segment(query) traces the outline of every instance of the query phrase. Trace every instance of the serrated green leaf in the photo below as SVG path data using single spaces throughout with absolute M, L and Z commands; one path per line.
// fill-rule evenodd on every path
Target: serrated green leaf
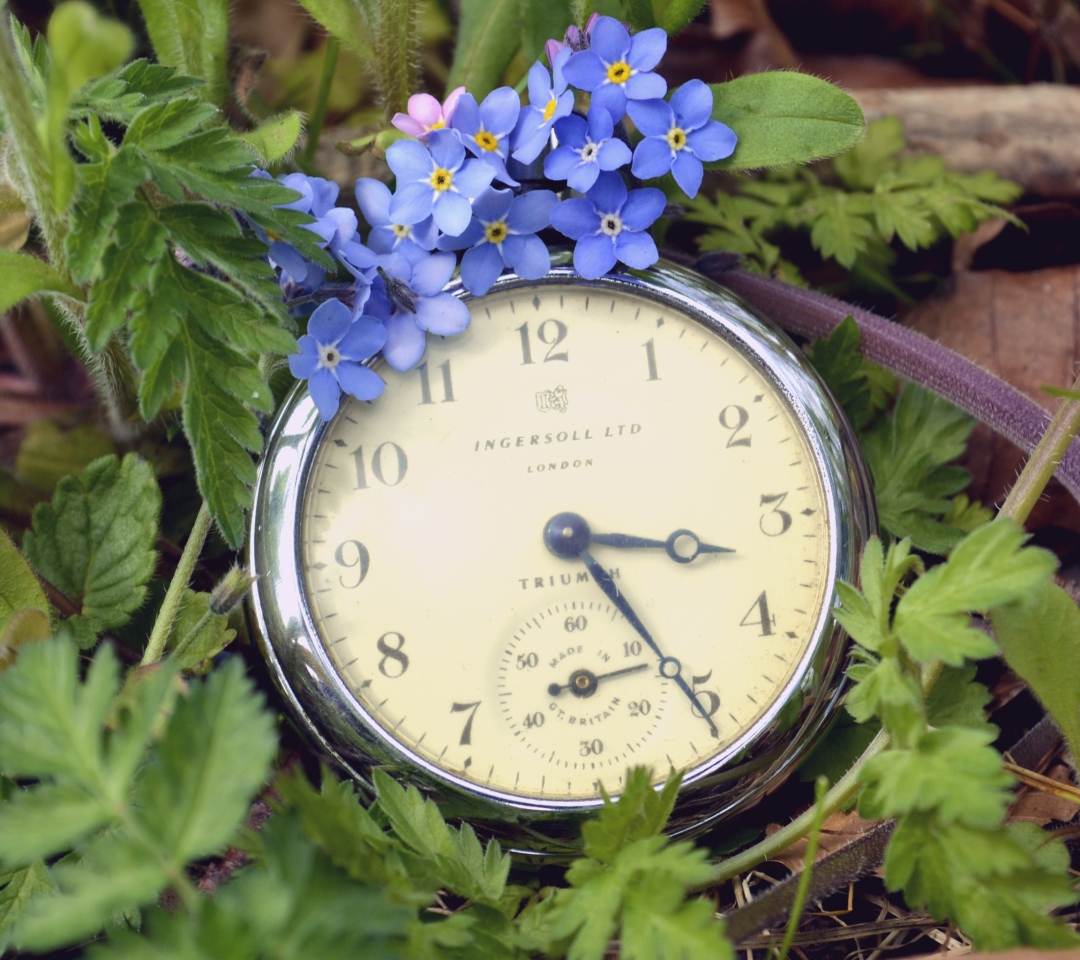
M 681 772 L 671 770 L 660 792 L 655 790 L 651 782 L 651 771 L 644 767 L 635 767 L 627 771 L 626 785 L 620 797 L 614 802 L 603 792 L 604 804 L 595 820 L 587 821 L 582 828 L 586 855 L 601 862 L 611 862 L 621 849 L 638 840 L 658 835 L 664 828 L 671 813 L 682 779 Z
M 228 6 L 226 0 L 139 0 L 140 7 L 159 62 L 206 81 L 200 92 L 209 103 L 220 105 L 225 97 L 228 44 Z
M 895 234 L 910 251 L 932 246 L 937 240 L 939 234 L 926 209 L 923 199 L 919 191 L 877 191 L 873 196 L 873 208 L 879 234 L 887 241 L 891 241 Z
M 735 953 L 731 944 L 724 936 L 723 925 L 715 919 L 712 902 L 702 900 L 683 902 L 682 891 L 664 878 L 647 876 L 640 886 L 629 893 L 625 900 L 620 955 L 628 960 L 664 960 L 673 956 L 689 960 L 734 960 Z
M 811 242 L 824 258 L 833 258 L 842 266 L 850 270 L 858 257 L 866 251 L 873 234 L 873 228 L 866 215 L 869 211 L 866 197 L 859 194 L 848 194 L 835 189 L 822 192 L 805 205 L 811 225 L 810 232 Z
M 185 591 L 166 642 L 166 649 L 181 672 L 201 675 L 207 673 L 213 665 L 213 659 L 236 636 L 236 631 L 228 628 L 228 617 L 212 613 L 210 609 L 210 594 L 189 590 Z
M 922 722 L 921 703 L 922 697 L 920 685 L 908 672 L 904 671 L 895 657 L 857 663 L 848 669 L 848 674 L 856 684 L 849 692 L 845 702 L 848 710 L 856 721 L 865 722 L 876 716 L 884 717 L 889 725 L 895 729 L 905 729 L 918 728 Z
M 11 938 L 15 925 L 31 904 L 38 898 L 52 895 L 57 890 L 48 869 L 42 861 L 36 861 L 28 866 L 20 869 L 0 874 L 0 954 L 4 953 L 11 944 Z
M 271 716 L 263 707 L 263 697 L 256 693 L 239 660 L 233 659 L 211 674 L 205 682 L 193 685 L 187 697 L 180 699 L 154 757 L 140 781 L 134 800 L 145 830 L 157 840 L 176 865 L 211 854 L 232 838 L 248 813 L 249 801 L 266 777 L 277 745 Z
M 303 130 L 303 119 L 299 111 L 291 110 L 277 116 L 269 118 L 253 130 L 239 135 L 243 140 L 252 146 L 264 164 L 271 164 L 283 159 L 295 148 Z
M 110 822 L 112 813 L 97 798 L 75 786 L 61 787 L 46 783 L 34 789 L 17 792 L 3 807 L 0 822 L 4 830 L 4 839 L 0 841 L 0 856 L 5 864 L 20 865 L 69 850 L 79 841 Z
M 185 97 L 150 106 L 139 113 L 128 128 L 123 141 L 125 146 L 133 146 L 150 151 L 159 151 L 176 146 L 192 135 L 202 126 L 217 116 L 217 109 L 212 105 L 193 98 Z
M 932 569 L 914 583 L 897 604 L 893 627 L 909 653 L 923 664 L 937 658 L 958 666 L 966 657 L 992 656 L 996 649 L 992 641 L 982 632 L 968 626 L 969 614 L 1034 596 L 1056 567 L 1056 558 L 1045 550 L 1022 547 L 1027 535 L 1010 520 L 1000 519 L 969 534 L 954 550 L 947 562 Z
M 855 100 L 828 82 L 806 74 L 791 72 L 767 72 L 740 77 L 727 83 L 710 85 L 714 96 L 713 118 L 730 126 L 739 138 L 735 151 L 729 158 L 708 166 L 712 169 L 736 170 L 778 166 L 832 156 L 852 146 L 863 134 L 864 118 Z
M 1 527 L 0 530 L 0 634 L 15 613 L 27 608 L 40 610 L 48 615 L 49 607 L 41 586 L 28 563 Z
M 23 480 L 51 496 L 58 482 L 65 476 L 81 472 L 92 461 L 115 452 L 115 445 L 106 431 L 98 424 L 83 424 L 65 430 L 52 420 L 44 418 L 36 421 L 27 428 L 15 460 L 16 474 Z
M 903 125 L 898 117 L 888 116 L 876 119 L 867 125 L 865 136 L 848 150 L 833 160 L 834 170 L 849 189 L 873 190 L 881 178 L 894 168 L 897 155 L 904 149 L 905 143 Z
M 5 312 L 25 299 L 43 293 L 58 293 L 81 302 L 85 299 L 82 291 L 64 278 L 58 271 L 44 261 L 25 253 L 0 249 L 0 313 Z
M 1022 601 L 997 608 L 990 613 L 996 637 L 1007 662 L 1028 684 L 1065 735 L 1074 757 L 1080 756 L 1080 611 L 1072 597 L 1050 580 L 1045 580 L 1034 588 Z
M 520 0 L 473 0 L 463 6 L 454 55 L 447 87 L 452 88 L 463 85 L 480 101 L 497 86 L 503 73 L 519 48 L 521 35 L 518 21 Z
M 959 667 L 945 667 L 926 699 L 927 721 L 931 727 L 940 728 L 948 726 L 987 731 L 994 739 L 998 734 L 998 728 L 987 721 L 984 709 L 993 697 L 983 684 L 973 681 L 977 671 L 975 664 L 966 664 Z
M 162 498 L 150 466 L 132 453 L 120 461 L 112 455 L 93 462 L 79 477 L 67 477 L 59 483 L 52 502 L 35 507 L 32 530 L 25 535 L 24 550 L 32 565 L 62 592 L 80 604 L 82 615 L 99 620 L 104 627 L 120 627 L 143 601 L 156 561 L 155 545 Z

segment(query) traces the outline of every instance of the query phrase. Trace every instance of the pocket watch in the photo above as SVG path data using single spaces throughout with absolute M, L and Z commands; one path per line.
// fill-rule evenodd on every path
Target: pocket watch
M 272 428 L 256 489 L 249 558 L 259 578 L 250 603 L 253 631 L 295 720 L 321 751 L 364 785 L 373 766 L 385 766 L 521 852 L 551 855 L 568 850 L 605 793 L 618 796 L 629 766 L 646 766 L 659 785 L 673 767 L 685 773 L 669 833 L 692 835 L 752 803 L 788 774 L 840 700 L 846 643 L 834 618 L 836 579 L 855 580 L 858 552 L 875 523 L 867 475 L 845 418 L 795 346 L 724 289 L 670 262 L 585 282 L 564 255 L 556 255 L 551 273 L 538 281 L 504 275 L 484 297 L 467 297 L 473 323 L 460 337 L 430 340 L 422 363 L 404 374 L 372 361 L 388 387 L 374 402 L 345 401 L 331 422 L 322 423 L 304 384 L 291 393 Z

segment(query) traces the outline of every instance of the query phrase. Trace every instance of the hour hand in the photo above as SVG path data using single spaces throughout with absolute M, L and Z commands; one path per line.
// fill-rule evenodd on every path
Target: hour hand
M 679 563 L 689 563 L 699 555 L 705 553 L 734 553 L 734 549 L 703 543 L 693 531 L 684 528 L 675 531 L 664 541 L 618 533 L 608 534 L 591 534 L 591 543 L 620 548 L 663 548 L 672 560 Z

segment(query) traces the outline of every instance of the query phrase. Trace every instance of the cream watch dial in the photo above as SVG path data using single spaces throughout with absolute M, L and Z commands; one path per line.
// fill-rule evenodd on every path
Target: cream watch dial
M 311 620 L 336 669 L 381 736 L 424 765 L 497 796 L 544 802 L 589 801 L 620 788 L 627 765 L 648 765 L 659 782 L 672 767 L 699 771 L 760 721 L 798 680 L 832 592 L 834 544 L 819 463 L 798 419 L 774 381 L 736 347 L 678 311 L 626 290 L 592 288 L 568 282 L 498 291 L 470 303 L 474 324 L 457 339 L 431 339 L 422 365 L 401 375 L 380 364 L 388 390 L 372 404 L 346 403 L 323 435 L 306 477 L 298 533 L 298 558 Z

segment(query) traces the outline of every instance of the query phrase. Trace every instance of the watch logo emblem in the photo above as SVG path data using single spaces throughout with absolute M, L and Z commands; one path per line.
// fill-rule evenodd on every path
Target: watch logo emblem
M 560 385 L 552 390 L 542 390 L 535 393 L 537 409 L 541 412 L 556 411 L 564 414 L 568 408 L 568 397 L 567 390 L 564 386 Z

